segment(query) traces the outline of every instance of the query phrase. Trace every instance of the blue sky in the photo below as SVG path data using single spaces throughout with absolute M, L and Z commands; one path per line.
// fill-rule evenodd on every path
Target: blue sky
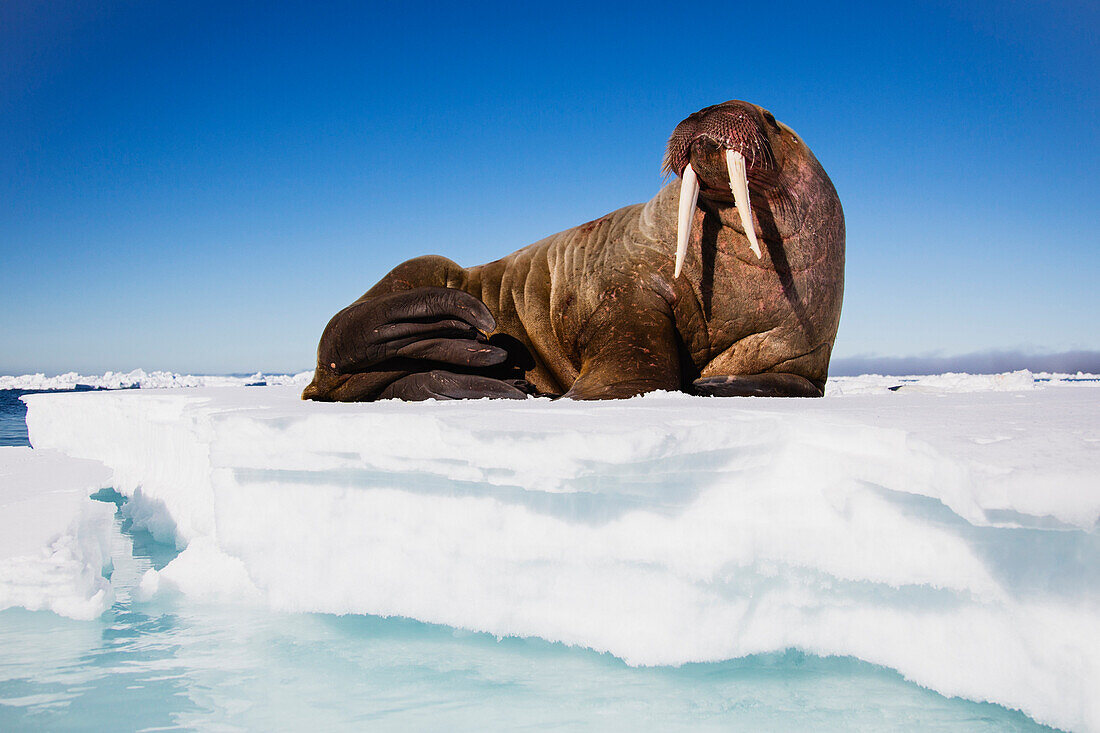
M 460 4 L 170 3 L 42 3 L 7 0 L 0 13 L 0 373 L 158 369 L 203 373 L 309 369 L 323 324 L 398 262 L 418 254 L 439 253 L 470 266 L 657 193 L 664 142 L 680 119 L 704 106 L 735 97 L 762 104 L 803 135 L 840 191 L 849 231 L 845 306 L 833 358 L 959 354 L 992 350 L 1035 352 L 1100 349 L 1100 73 L 1100 13 L 1093 3 L 873 3 L 712 4 Z

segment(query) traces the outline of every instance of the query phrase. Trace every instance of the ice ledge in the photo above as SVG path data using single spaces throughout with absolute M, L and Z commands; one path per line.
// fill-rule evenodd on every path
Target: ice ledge
M 91 619 L 101 614 L 113 600 L 111 588 L 102 571 L 110 562 L 109 542 L 114 506 L 94 501 L 88 495 L 105 485 L 111 473 L 99 462 L 70 458 L 53 451 L 36 451 L 23 447 L 0 447 L 0 610 L 13 607 L 50 611 L 76 619 Z
M 533 635 L 610 652 L 636 665 L 723 659 L 793 647 L 815 653 L 851 655 L 890 667 L 942 693 L 1002 703 L 1059 726 L 1100 729 L 1100 567 L 1096 525 L 1100 510 L 1100 387 L 1081 384 L 1019 391 L 850 394 L 815 400 L 709 400 L 669 394 L 601 404 L 550 401 L 347 405 L 302 403 L 295 388 L 235 388 L 29 396 L 28 422 L 32 444 L 106 462 L 136 521 L 188 550 L 143 587 L 266 602 L 277 609 L 398 615 L 503 635 Z

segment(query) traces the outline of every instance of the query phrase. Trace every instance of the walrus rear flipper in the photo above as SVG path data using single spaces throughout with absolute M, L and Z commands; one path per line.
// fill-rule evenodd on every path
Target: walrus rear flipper
M 728 397 L 749 396 L 772 397 L 823 397 L 823 390 L 804 377 L 788 373 L 763 373 L 751 375 L 730 375 L 700 378 L 693 381 L 693 387 L 696 394 L 705 396 Z
M 496 326 L 494 317 L 480 300 L 460 290 L 441 287 L 421 287 L 364 298 L 339 312 L 325 328 L 318 350 L 318 365 L 313 381 L 303 393 L 303 398 L 327 401 L 356 401 L 391 398 L 411 400 L 492 397 L 525 398 L 526 392 L 494 374 L 509 360 L 509 351 L 489 342 L 488 335 Z
M 581 400 L 624 399 L 658 390 L 677 391 L 682 388 L 678 346 L 672 319 L 666 302 L 652 291 L 637 291 L 630 293 L 618 291 L 619 306 L 598 311 L 586 327 L 582 340 L 582 364 L 579 376 L 564 397 Z

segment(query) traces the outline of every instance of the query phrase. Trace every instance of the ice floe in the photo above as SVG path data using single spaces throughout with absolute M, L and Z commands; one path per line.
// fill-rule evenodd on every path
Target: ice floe
M 534 636 L 609 652 L 639 666 L 717 660 L 792 648 L 822 655 L 848 655 L 897 669 L 909 679 L 943 693 L 1017 707 L 1038 720 L 1078 730 L 1100 727 L 1100 383 L 1038 383 L 1026 372 L 994 378 L 944 374 L 941 379 L 858 378 L 832 381 L 828 397 L 818 400 L 710 399 L 662 393 L 609 404 L 560 401 L 337 404 L 302 403 L 297 386 L 27 395 L 31 444 L 107 464 L 131 520 L 184 551 L 142 582 L 142 591 L 265 604 L 277 610 L 394 615 L 501 635 Z

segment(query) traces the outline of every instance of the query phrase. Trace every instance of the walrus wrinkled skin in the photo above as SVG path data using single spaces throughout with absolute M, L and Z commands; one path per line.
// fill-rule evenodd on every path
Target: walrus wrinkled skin
M 577 399 L 620 399 L 660 389 L 718 396 L 822 396 L 840 316 L 843 286 L 845 228 L 841 204 L 829 177 L 800 137 L 759 106 L 732 100 L 697 112 L 679 124 L 669 140 L 664 166 L 678 176 L 647 203 L 633 205 L 542 240 L 486 265 L 464 268 L 440 256 L 419 257 L 399 265 L 357 301 L 334 316 L 322 334 L 314 378 L 302 398 L 331 401 L 560 395 Z M 754 238 L 748 238 L 734 194 L 746 177 Z M 684 188 L 684 270 L 675 276 L 679 203 Z M 734 174 L 734 159 L 740 160 L 743 172 Z

